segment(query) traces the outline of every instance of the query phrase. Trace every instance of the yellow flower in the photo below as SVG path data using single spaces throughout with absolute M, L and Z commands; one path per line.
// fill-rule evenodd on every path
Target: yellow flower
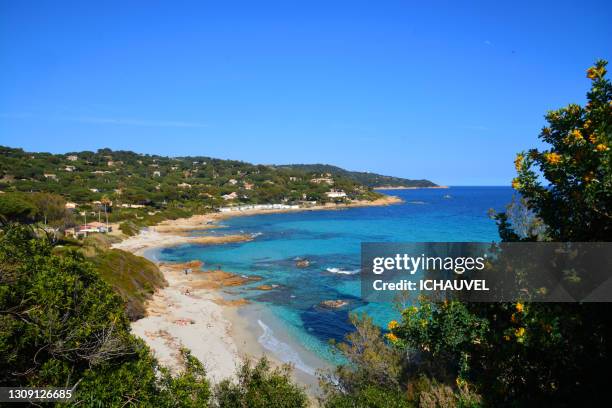
M 596 143 L 597 139 L 597 138 L 596 134 L 591 134 L 589 137 L 589 141 L 592 143 Z
M 505 341 L 510 341 L 510 336 L 506 335 L 504 335 L 503 338 Z
M 608 148 L 605 144 L 601 143 L 596 146 L 596 150 L 601 152 L 604 151 L 608 150 Z
M 517 312 L 522 313 L 524 309 L 524 305 L 522 303 L 518 302 L 515 307 Z
M 395 320 L 393 320 L 388 323 L 388 330 L 392 330 L 398 327 L 399 325 L 399 323 Z
M 523 154 L 517 154 L 516 158 L 514 162 L 516 171 L 521 171 L 524 157 Z
M 545 160 L 550 164 L 555 165 L 561 162 L 561 157 L 558 153 L 552 152 L 548 153 L 545 153 L 544 156 Z
M 464 387 L 468 385 L 467 381 L 459 377 L 456 378 L 456 383 L 458 387 Z
M 392 333 L 387 333 L 385 336 L 388 340 L 394 343 L 398 341 L 399 340 L 397 336 Z
M 522 189 L 521 188 L 522 186 L 518 178 L 514 178 L 512 181 L 512 188 L 516 190 Z
M 521 327 L 515 330 L 515 336 L 518 338 L 520 338 L 524 336 L 525 332 L 526 331 L 524 327 Z
M 512 314 L 511 317 L 511 322 L 513 323 L 517 323 L 518 319 L 517 320 L 516 314 Z
M 574 138 L 576 142 L 577 141 L 583 140 L 583 136 L 580 130 L 575 130 L 571 132 L 571 134 Z
M 586 121 L 585 120 L 584 127 L 586 129 L 590 128 L 591 124 L 592 123 L 590 119 Z
M 590 67 L 587 71 L 587 78 L 592 79 L 598 78 L 597 77 L 599 72 L 598 71 L 595 67 Z
M 551 133 L 551 132 L 550 128 L 546 127 L 545 126 L 542 130 L 542 134 L 546 135 L 550 135 Z

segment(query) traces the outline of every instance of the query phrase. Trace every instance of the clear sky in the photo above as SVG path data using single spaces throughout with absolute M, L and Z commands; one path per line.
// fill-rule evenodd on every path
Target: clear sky
M 508 185 L 514 173 L 512 161 L 517 151 L 536 146 L 545 111 L 573 102 L 583 103 L 589 83 L 584 72 L 596 58 L 612 59 L 612 1 L 487 1 L 483 2 L 385 1 L 196 1 L 60 1 L 0 0 L 0 144 L 36 151 L 66 152 L 106 147 L 167 155 L 204 155 L 263 163 L 331 163 L 353 170 L 362 170 L 412 178 L 425 178 L 448 185 Z

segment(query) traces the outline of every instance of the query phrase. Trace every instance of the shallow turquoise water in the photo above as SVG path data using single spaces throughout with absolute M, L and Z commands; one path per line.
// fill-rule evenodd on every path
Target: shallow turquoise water
M 183 261 L 199 259 L 208 267 L 220 267 L 224 270 L 246 275 L 262 276 L 263 280 L 246 287 L 230 289 L 231 293 L 247 298 L 261 305 L 276 319 L 275 327 L 281 327 L 293 342 L 329 361 L 336 361 L 327 344 L 330 339 L 340 340 L 352 328 L 348 323 L 348 313 L 365 311 L 372 316 L 382 326 L 396 314 L 390 304 L 367 304 L 360 299 L 359 258 L 361 242 L 411 242 L 466 241 L 490 242 L 498 240 L 496 224 L 487 216 L 488 209 L 502 210 L 512 197 L 512 189 L 505 187 L 455 187 L 448 189 L 399 190 L 387 192 L 405 199 L 405 203 L 384 207 L 367 207 L 336 211 L 299 212 L 233 218 L 222 222 L 227 227 L 218 229 L 215 233 L 228 234 L 239 232 L 258 234 L 252 242 L 212 246 L 188 245 L 159 251 L 156 255 L 162 261 Z M 342 309 L 331 310 L 318 306 L 322 300 L 345 299 L 350 304 Z M 278 285 L 273 291 L 260 291 L 253 288 L 264 283 Z M 311 264 L 304 269 L 296 266 L 296 259 L 308 259 Z M 268 333 L 260 341 L 269 341 L 272 335 Z

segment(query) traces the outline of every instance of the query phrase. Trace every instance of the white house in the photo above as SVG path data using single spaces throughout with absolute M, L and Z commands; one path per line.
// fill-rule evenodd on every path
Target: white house
M 68 157 L 67 155 L 67 160 L 70 161 L 76 161 L 78 160 L 78 156 L 74 155 L 69 155 Z
M 341 198 L 346 197 L 346 193 L 344 191 L 340 190 L 332 190 L 330 191 L 325 193 L 327 197 L 332 198 Z
M 235 192 L 233 192 L 229 194 L 222 195 L 222 198 L 225 200 L 229 200 L 236 199 L 238 196 L 239 195 Z

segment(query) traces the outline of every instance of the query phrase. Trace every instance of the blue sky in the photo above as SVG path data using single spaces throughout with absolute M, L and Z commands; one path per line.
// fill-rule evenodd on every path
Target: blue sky
M 106 147 L 167 155 L 204 155 L 263 163 L 331 163 L 347 168 L 413 178 L 425 178 L 448 185 L 508 185 L 514 173 L 512 161 L 516 152 L 538 145 L 537 137 L 545 112 L 571 102 L 583 103 L 589 83 L 584 74 L 595 58 L 612 58 L 612 2 L 534 2 L 332 1 L 150 1 L 90 2 L 2 0 L 0 4 L 0 144 L 36 151 L 66 152 Z

